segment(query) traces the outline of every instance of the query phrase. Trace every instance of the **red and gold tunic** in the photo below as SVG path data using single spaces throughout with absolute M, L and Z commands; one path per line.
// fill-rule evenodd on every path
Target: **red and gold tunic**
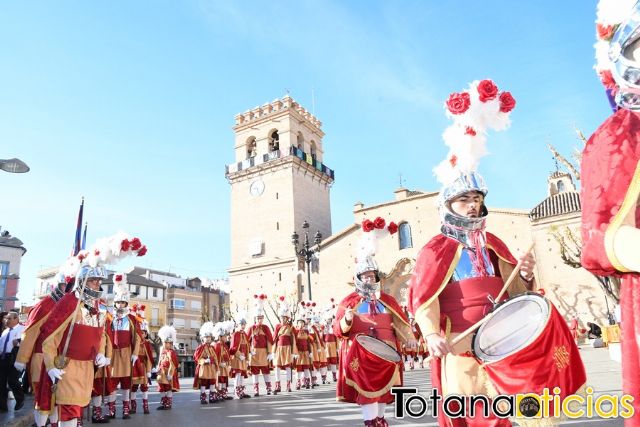
M 148 375 L 151 371 L 154 365 L 153 349 L 152 342 L 149 340 L 144 338 L 140 330 L 137 335 L 137 339 L 140 343 L 139 347 L 138 358 L 133 366 L 132 384 L 146 384 L 147 382 Z
M 628 270 L 620 261 L 614 250 L 614 238 L 622 226 L 640 227 L 640 210 L 638 202 L 640 197 L 640 114 L 626 109 L 620 109 L 606 120 L 589 139 L 582 154 L 581 173 L 582 233 L 582 266 L 593 273 L 602 276 L 616 275 L 621 277 L 620 303 L 622 319 L 622 363 L 623 393 L 633 396 L 635 415 L 628 423 L 635 426 L 640 425 L 640 378 L 636 372 L 640 358 L 640 310 L 640 273 Z M 637 247 L 630 249 L 637 251 Z
M 113 352 L 111 360 L 111 376 L 114 378 L 129 378 L 132 374 L 132 355 L 140 352 L 139 328 L 133 315 L 127 314 L 121 318 L 116 316 L 111 323 Z
M 334 364 L 334 365 L 338 364 L 338 354 L 337 341 L 336 337 L 331 328 L 326 328 L 324 334 L 324 340 L 326 347 L 326 355 L 328 364 Z
M 229 353 L 231 356 L 230 365 L 231 367 L 230 376 L 234 377 L 239 374 L 246 378 L 248 369 L 250 347 L 249 338 L 244 331 L 235 331 L 231 338 L 231 343 Z
M 200 380 L 212 380 L 217 381 L 218 375 L 218 369 L 219 369 L 217 357 L 213 343 L 203 343 L 194 351 L 194 359 L 196 366 L 194 377 L 194 388 L 200 387 Z
M 312 325 L 311 327 L 313 332 L 312 333 L 315 344 L 314 349 L 314 358 L 313 365 L 314 363 L 314 368 L 318 369 L 327 366 L 327 362 L 326 347 L 323 334 L 319 327 Z
M 178 359 L 176 351 L 173 349 L 166 349 L 162 348 L 159 358 L 157 382 L 161 384 L 171 385 L 172 391 L 176 392 L 180 390 L 178 375 Z
M 294 327 L 289 323 L 285 324 L 278 324 L 275 329 L 274 336 L 275 336 L 274 343 L 274 364 L 276 367 L 283 368 L 291 367 L 293 362 L 293 354 L 297 354 L 296 342 L 295 338 Z
M 218 378 L 218 383 L 228 383 L 228 379 L 230 371 L 230 362 L 231 358 L 228 347 L 228 343 L 218 341 L 214 346 L 219 365 Z
M 67 405 L 86 406 L 89 402 L 93 385 L 95 357 L 99 354 L 104 354 L 106 338 L 104 329 L 106 313 L 99 310 L 97 303 L 90 309 L 73 293 L 68 293 L 57 303 L 46 324 L 41 331 L 45 338 L 42 343 L 44 366 L 40 376 L 40 396 L 38 400 L 41 410 L 50 411 L 54 404 Z M 65 356 L 68 360 L 63 377 L 57 382 L 56 391 L 52 393 L 52 382 L 47 372 L 55 367 L 54 360 L 57 356 L 63 354 L 72 322 L 74 325 Z
M 262 371 L 267 370 L 261 373 L 269 373 L 268 364 L 267 355 L 272 352 L 273 340 L 273 336 L 268 326 L 263 324 L 254 324 L 249 330 L 247 334 L 249 336 L 251 353 L 249 363 L 252 370 L 260 369 Z
M 365 301 L 360 294 L 353 292 L 340 302 L 333 325 L 333 330 L 336 336 L 341 339 L 339 374 L 336 390 L 338 400 L 360 404 L 365 404 L 377 402 L 391 403 L 394 399 L 390 392 L 391 387 L 402 385 L 402 365 L 400 361 L 397 365 L 392 378 L 369 378 L 369 383 L 375 385 L 376 391 L 366 391 L 360 388 L 358 384 L 347 379 L 346 374 L 347 365 L 350 361 L 347 356 L 355 338 L 358 334 L 372 335 L 399 351 L 402 343 L 414 338 L 413 337 L 408 319 L 395 299 L 388 294 L 380 293 L 380 297 L 374 302 Z M 354 309 L 354 315 L 350 325 L 344 317 L 346 309 Z M 368 309 L 372 304 L 376 306 L 374 310 Z
M 295 328 L 295 336 L 297 352 L 298 356 L 296 360 L 296 369 L 298 372 L 302 372 L 306 369 L 311 369 L 312 363 L 312 359 L 310 355 L 312 351 L 312 340 L 309 335 L 307 327 L 301 328 Z

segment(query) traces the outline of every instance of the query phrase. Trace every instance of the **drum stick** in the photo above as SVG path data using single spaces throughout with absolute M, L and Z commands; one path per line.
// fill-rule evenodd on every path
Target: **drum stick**
M 451 346 L 454 346 L 476 330 L 493 317 L 493 312 L 487 316 L 483 318 L 456 337 L 455 339 L 450 342 Z M 518 262 L 510 275 L 504 285 L 502 289 L 495 300 L 496 302 L 500 301 L 500 300 L 508 288 L 518 275 L 519 272 L 522 266 L 522 259 L 518 261 Z M 524 254 L 525 255 L 529 254 L 533 250 L 534 243 L 532 243 L 528 248 Z M 426 361 L 427 363 L 431 361 L 436 357 L 430 354 Z

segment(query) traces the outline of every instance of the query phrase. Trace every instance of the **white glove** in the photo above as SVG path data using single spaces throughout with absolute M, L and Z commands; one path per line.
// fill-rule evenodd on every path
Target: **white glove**
M 53 368 L 48 371 L 48 374 L 53 383 L 57 382 L 55 381 L 57 380 L 61 380 L 63 375 L 66 371 L 57 368 Z
M 111 359 L 109 358 L 105 358 L 105 366 L 109 366 L 111 363 Z
M 310 359 L 311 358 L 313 358 L 313 354 L 311 351 L 309 354 Z
M 147 378 L 151 378 L 152 375 L 151 372 L 148 372 L 147 374 Z
M 255 356 L 256 355 L 256 351 L 254 350 L 252 350 L 251 353 L 252 356 Z
M 155 367 L 153 367 L 151 371 L 151 373 L 157 373 L 158 369 Z
M 211 359 L 207 358 L 205 360 L 204 358 L 204 363 L 206 364 L 210 364 L 210 360 Z
M 274 355 L 275 354 L 271 353 L 267 355 L 267 361 L 272 361 L 274 357 Z
M 132 364 L 136 364 L 134 363 L 138 360 L 138 356 L 136 355 L 132 355 L 131 358 Z
M 172 380 L 172 376 L 170 375 L 167 376 L 167 381 L 171 382 Z
M 218 365 L 221 367 L 226 367 L 226 363 L 224 362 L 223 362 Z
M 98 353 L 95 358 L 95 365 L 101 368 L 102 367 L 106 366 L 106 358 L 103 353 Z
M 26 366 L 24 363 L 18 362 L 16 361 L 14 364 L 14 368 L 19 372 L 21 372 L 25 370 Z
M 244 355 L 242 354 L 239 355 L 239 360 L 242 361 L 244 361 L 246 359 Z
M 298 354 L 292 354 L 292 358 L 295 359 L 299 358 L 298 357 Z

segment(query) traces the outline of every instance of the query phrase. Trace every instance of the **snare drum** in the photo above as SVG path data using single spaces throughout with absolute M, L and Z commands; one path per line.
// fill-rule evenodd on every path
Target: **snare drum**
M 473 337 L 472 349 L 475 355 L 483 364 L 484 369 L 500 394 L 534 393 L 541 394 L 546 387 L 552 395 L 554 387 L 559 387 L 561 392 L 557 394 L 563 398 L 574 393 L 586 383 L 586 373 L 577 346 L 565 321 L 551 302 L 540 294 L 526 293 L 509 299 L 496 306 L 490 314 L 490 319 L 481 326 Z
M 355 337 L 344 361 L 344 368 L 346 383 L 368 398 L 373 398 L 385 395 L 394 385 L 401 385 L 400 368 L 401 357 L 395 349 L 384 342 L 373 337 L 361 334 Z

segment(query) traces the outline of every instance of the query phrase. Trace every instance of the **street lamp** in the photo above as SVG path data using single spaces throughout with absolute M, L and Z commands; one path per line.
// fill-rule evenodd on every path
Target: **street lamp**
M 12 173 L 27 173 L 30 169 L 26 163 L 16 158 L 12 158 L 14 159 L 9 159 L 5 160 L 0 158 L 0 169 L 7 172 Z
M 295 251 L 297 256 L 303 257 L 306 264 L 308 284 L 308 297 L 310 301 L 312 299 L 311 288 L 310 263 L 314 254 L 319 253 L 320 249 L 320 244 L 322 240 L 322 236 L 319 230 L 316 233 L 314 237 L 314 242 L 318 247 L 315 249 L 310 249 L 309 237 L 308 233 L 309 223 L 305 220 L 302 225 L 305 235 L 303 246 L 299 248 L 299 236 L 295 230 L 292 236 L 292 244 L 294 245 Z

